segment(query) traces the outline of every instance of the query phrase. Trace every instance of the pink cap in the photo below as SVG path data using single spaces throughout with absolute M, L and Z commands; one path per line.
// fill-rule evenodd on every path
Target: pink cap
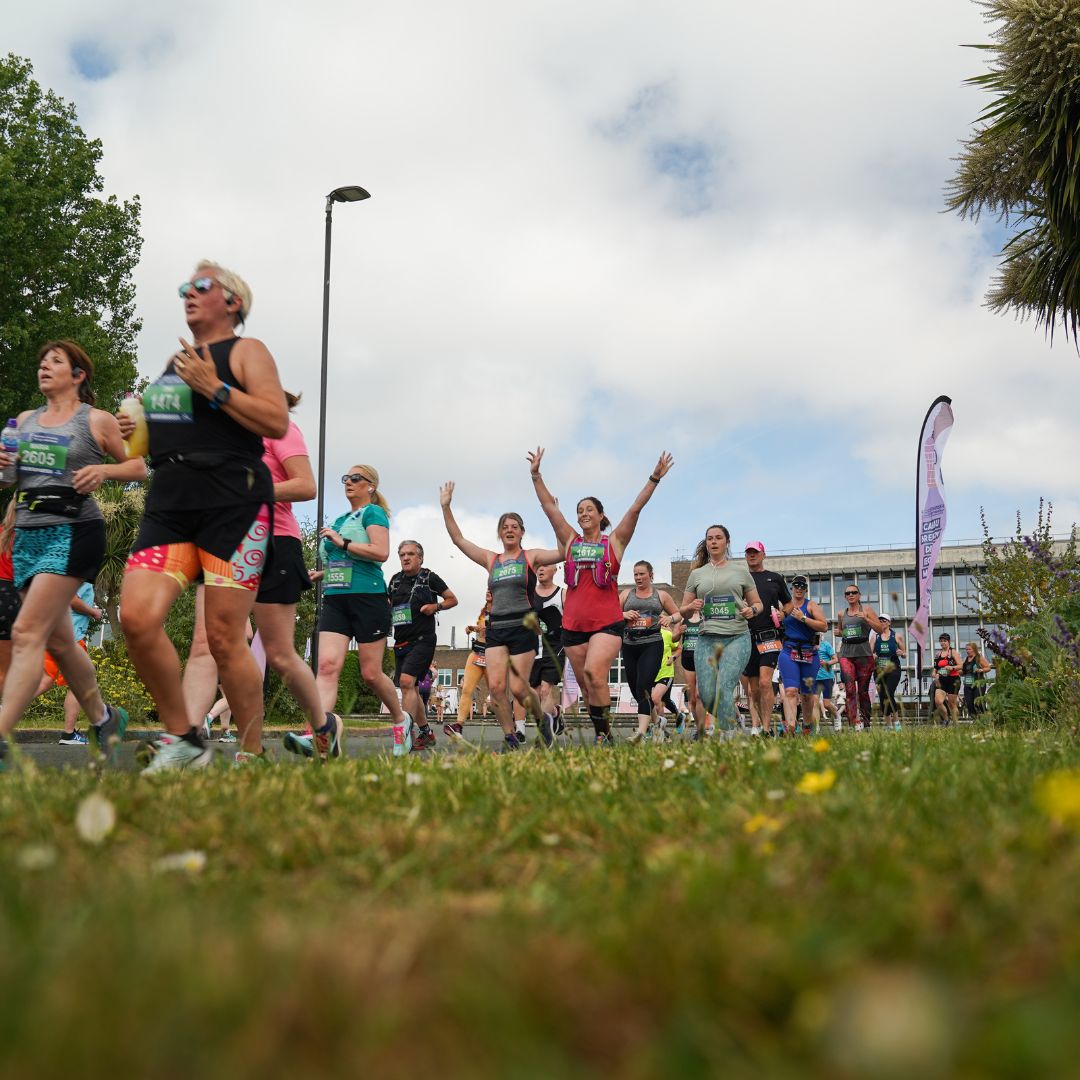
M 748 551 L 753 550 L 765 555 L 765 545 L 760 541 L 750 541 L 745 546 L 745 550 Z

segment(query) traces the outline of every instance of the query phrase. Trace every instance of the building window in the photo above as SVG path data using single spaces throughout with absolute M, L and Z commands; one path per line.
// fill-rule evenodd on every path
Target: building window
M 446 668 L 440 668 L 438 671 L 438 685 L 445 687 L 449 687 L 453 685 L 453 670 Z
M 463 668 L 457 670 L 456 676 L 458 685 L 464 678 L 465 673 L 465 669 Z
M 623 681 L 622 658 L 620 654 L 616 659 L 609 671 L 608 680 L 609 684 L 619 684 Z
M 811 581 L 810 595 L 821 607 L 826 618 L 831 618 L 832 605 L 831 582 L 831 577 L 813 577 Z
M 944 615 L 951 616 L 956 614 L 956 606 L 953 591 L 953 576 L 951 570 L 937 570 L 934 574 L 931 611 L 933 615 Z
M 879 581 L 877 573 L 869 572 L 860 574 L 858 583 L 860 587 L 862 595 L 862 600 L 869 605 L 876 608 L 879 604 Z
M 894 617 L 904 618 L 907 614 L 905 600 L 904 580 L 902 572 L 882 575 L 882 588 L 881 609 Z

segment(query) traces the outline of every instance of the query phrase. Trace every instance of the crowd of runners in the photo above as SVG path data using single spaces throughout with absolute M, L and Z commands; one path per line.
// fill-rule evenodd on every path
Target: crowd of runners
M 239 334 L 252 308 L 252 291 L 242 278 L 216 263 L 202 262 L 179 290 L 190 335 L 144 392 L 114 415 L 94 407 L 93 361 L 74 341 L 50 341 L 38 353 L 38 388 L 46 403 L 22 413 L 8 427 L 0 468 L 13 492 L 0 539 L 0 769 L 8 751 L 7 738 L 33 699 L 56 683 L 66 686 L 64 744 L 88 741 L 75 727 L 80 708 L 88 718 L 89 742 L 113 759 L 128 725 L 124 709 L 104 701 L 84 642 L 89 621 L 102 618 L 91 589 L 106 555 L 105 521 L 93 494 L 105 481 L 150 482 L 139 532 L 125 566 L 119 616 L 130 660 L 152 699 L 163 730 L 148 748 L 146 772 L 202 766 L 211 761 L 210 726 L 215 717 L 232 718 L 237 766 L 263 763 L 263 664 L 277 672 L 309 722 L 306 732 L 285 735 L 284 749 L 309 758 L 343 755 L 343 724 L 335 710 L 343 665 L 354 642 L 362 678 L 391 716 L 394 754 L 423 751 L 437 744 L 427 708 L 433 682 L 437 616 L 459 603 L 449 583 L 424 564 L 424 547 L 412 538 L 397 543 L 400 570 L 386 581 L 391 511 L 374 465 L 357 463 L 341 479 L 347 509 L 320 531 L 320 570 L 309 570 L 291 503 L 314 498 L 317 486 L 303 436 L 289 414 L 300 398 L 282 388 L 273 358 L 263 342 Z M 487 574 L 487 595 L 461 682 L 458 715 L 442 725 L 445 738 L 462 739 L 476 686 L 484 679 L 506 753 L 525 747 L 528 721 L 545 747 L 564 737 L 560 686 L 573 677 L 599 747 L 612 744 L 609 671 L 620 653 L 638 719 L 630 741 L 644 741 L 672 726 L 697 738 L 735 732 L 740 682 L 749 704 L 752 735 L 773 732 L 774 668 L 782 679 L 783 732 L 810 730 L 825 716 L 840 725 L 832 693 L 839 669 L 854 729 L 870 723 L 870 683 L 876 681 L 884 721 L 901 725 L 895 695 L 905 650 L 888 617 L 864 604 L 854 584 L 845 589 L 846 607 L 831 626 L 800 575 L 788 581 L 764 567 L 765 547 L 753 540 L 739 558 L 724 525 L 710 525 L 697 547 L 683 595 L 677 600 L 655 586 L 649 562 L 634 564 L 632 587 L 618 585 L 623 558 L 644 509 L 675 462 L 662 452 L 631 505 L 614 526 L 597 496 L 581 497 L 569 522 L 542 476 L 543 448 L 526 455 L 535 496 L 556 538 L 552 548 L 524 547 L 525 522 L 517 511 L 501 515 L 492 547 L 464 536 L 454 515 L 452 481 L 439 490 L 445 527 L 453 544 Z M 944 634 L 938 651 L 936 705 L 943 723 L 956 719 L 961 686 L 973 711 L 989 664 L 973 644 L 962 660 Z M 302 594 L 320 579 L 323 594 L 314 673 L 295 648 L 296 613 Z M 164 628 L 169 611 L 189 585 L 196 588 L 194 633 L 185 665 Z M 677 657 L 685 674 L 685 709 L 671 697 Z M 392 679 L 382 669 L 388 641 L 396 661 Z

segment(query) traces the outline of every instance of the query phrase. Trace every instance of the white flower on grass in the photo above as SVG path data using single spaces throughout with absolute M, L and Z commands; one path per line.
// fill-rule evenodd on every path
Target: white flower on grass
M 207 855 L 201 850 L 190 850 L 165 856 L 157 860 L 153 865 L 156 872 L 183 872 L 193 875 L 201 873 L 204 869 L 207 861 Z
M 88 843 L 100 845 L 116 826 L 116 812 L 112 803 L 97 791 L 84 798 L 79 806 L 75 818 L 76 830 L 81 839 Z
M 787 792 L 783 789 L 771 789 L 766 792 L 766 798 L 770 801 L 781 801 L 785 796 Z
M 546 846 L 553 847 L 558 845 L 561 841 L 561 836 L 557 833 L 545 833 L 540 836 L 540 842 Z
M 422 774 L 413 772 L 407 772 L 405 776 L 406 786 L 418 786 L 423 782 L 423 778 Z
M 603 793 L 604 789 L 603 785 L 599 781 L 593 780 L 589 786 L 589 791 L 593 794 L 599 794 Z
M 363 778 L 365 782 L 370 783 L 375 783 L 379 782 L 380 778 L 378 774 L 372 773 L 367 773 Z
M 665 758 L 663 762 L 663 769 L 667 770 L 675 767 L 675 763 L 674 759 L 670 758 Z

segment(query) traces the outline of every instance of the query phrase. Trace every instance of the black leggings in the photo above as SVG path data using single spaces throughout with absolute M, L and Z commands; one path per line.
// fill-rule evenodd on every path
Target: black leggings
M 652 712 L 651 690 L 655 683 L 663 658 L 663 640 L 657 640 L 640 644 L 624 641 L 622 648 L 625 680 L 637 702 L 638 715 L 647 716 Z
M 974 686 L 964 686 L 964 690 L 965 702 L 968 715 L 972 717 L 985 711 L 985 703 L 982 699 L 986 687 L 979 685 Z
M 897 715 L 898 709 L 895 694 L 901 678 L 901 669 L 895 665 L 891 670 L 883 673 L 875 673 L 875 677 L 878 687 L 882 716 Z

